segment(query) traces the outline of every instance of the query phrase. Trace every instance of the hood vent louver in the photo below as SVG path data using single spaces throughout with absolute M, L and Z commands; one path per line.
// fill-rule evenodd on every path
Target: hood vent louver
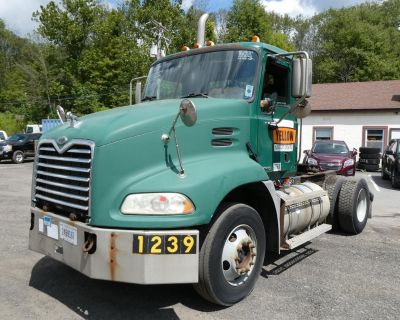
M 233 142 L 231 141 L 233 140 L 227 139 L 213 139 L 211 143 L 213 145 L 211 146 L 220 147 L 227 147 L 231 146 Z
M 233 135 L 233 133 L 234 129 L 230 127 L 222 127 L 220 128 L 214 128 L 212 129 L 212 133 L 213 135 L 217 135 L 228 136 Z

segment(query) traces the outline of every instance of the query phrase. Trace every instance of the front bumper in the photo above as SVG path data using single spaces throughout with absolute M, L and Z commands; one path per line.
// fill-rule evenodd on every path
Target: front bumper
M 94 279 L 98 279 L 140 284 L 196 283 L 198 282 L 198 272 L 199 230 L 156 230 L 152 231 L 142 230 L 109 229 L 93 227 L 81 222 L 77 222 L 60 216 L 31 207 L 32 223 L 29 235 L 29 249 L 51 257 Z M 196 250 L 191 254 L 133 254 L 133 238 L 134 234 L 144 235 L 148 234 L 161 236 L 166 235 L 191 235 L 196 237 Z M 76 244 L 61 238 L 61 226 L 69 225 L 77 231 Z M 88 234 L 94 234 L 96 238 L 96 247 L 94 253 L 83 252 L 83 246 Z

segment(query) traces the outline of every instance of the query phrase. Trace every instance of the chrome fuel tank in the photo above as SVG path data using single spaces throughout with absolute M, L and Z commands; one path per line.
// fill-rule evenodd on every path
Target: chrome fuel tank
M 324 222 L 329 213 L 330 207 L 330 202 L 326 191 L 316 184 L 309 182 L 304 182 L 304 183 L 292 185 L 282 190 L 276 191 L 281 200 L 281 237 L 285 238 L 291 235 L 298 234 L 305 231 L 309 228 Z

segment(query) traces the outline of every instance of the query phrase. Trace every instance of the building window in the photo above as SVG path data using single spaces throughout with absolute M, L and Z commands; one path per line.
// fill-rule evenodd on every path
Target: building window
M 390 135 L 389 140 L 396 139 L 400 139 L 400 127 L 399 129 L 395 128 L 391 129 L 390 130 Z
M 387 128 L 371 127 L 373 128 L 364 128 L 363 147 L 368 147 L 379 148 L 382 153 L 386 145 L 386 142 Z
M 314 140 L 332 140 L 333 138 L 333 127 L 314 127 L 314 133 L 313 131 Z

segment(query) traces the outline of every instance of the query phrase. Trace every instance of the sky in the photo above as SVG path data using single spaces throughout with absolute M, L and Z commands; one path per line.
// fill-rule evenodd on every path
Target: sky
M 0 18 L 4 20 L 9 29 L 21 36 L 25 36 L 33 31 L 38 24 L 32 20 L 32 13 L 38 10 L 41 5 L 45 5 L 51 0 L 0 0 Z M 274 11 L 281 14 L 287 14 L 294 17 L 300 14 L 308 17 L 330 8 L 339 8 L 345 6 L 349 6 L 367 1 L 365 0 L 260 0 L 265 7 L 267 11 Z M 208 0 L 208 8 L 212 13 L 221 9 L 228 9 L 232 4 L 233 0 Z M 183 8 L 186 10 L 192 5 L 195 0 L 183 0 Z M 113 7 L 120 0 L 102 0 L 108 3 Z

